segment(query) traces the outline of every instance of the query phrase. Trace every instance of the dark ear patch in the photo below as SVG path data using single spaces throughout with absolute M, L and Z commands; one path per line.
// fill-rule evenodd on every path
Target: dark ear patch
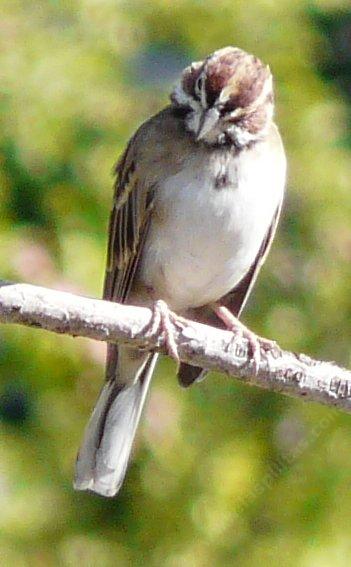
M 181 119 L 186 117 L 189 112 L 191 111 L 191 107 L 189 106 L 174 106 L 172 109 L 174 116 Z

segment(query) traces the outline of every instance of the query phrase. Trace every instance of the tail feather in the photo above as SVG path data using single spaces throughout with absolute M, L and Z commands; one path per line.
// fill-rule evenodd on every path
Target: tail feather
M 86 429 L 82 445 L 77 458 L 76 471 L 74 486 L 76 490 L 91 490 L 105 496 L 114 496 L 118 491 L 124 479 L 128 464 L 133 442 L 152 375 L 157 358 L 157 353 L 149 357 L 141 374 L 133 384 L 121 385 L 114 379 L 107 382 L 103 388 L 96 406 Z

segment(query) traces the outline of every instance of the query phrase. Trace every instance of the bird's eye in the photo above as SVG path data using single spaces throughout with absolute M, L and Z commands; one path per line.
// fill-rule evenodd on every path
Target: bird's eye
M 197 80 L 195 84 L 195 90 L 196 94 L 200 94 L 201 91 L 203 86 L 203 77 L 204 76 L 200 75 Z

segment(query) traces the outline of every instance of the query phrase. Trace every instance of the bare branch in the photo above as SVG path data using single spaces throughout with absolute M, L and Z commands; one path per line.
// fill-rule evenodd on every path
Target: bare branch
M 174 336 L 178 349 L 180 359 L 191 364 L 226 373 L 250 384 L 296 397 L 304 396 L 306 400 L 318 401 L 327 405 L 351 411 L 351 372 L 331 363 L 316 361 L 302 354 L 298 355 L 284 351 L 275 355 L 267 354 L 262 350 L 261 362 L 257 373 L 253 376 L 253 364 L 249 356 L 246 339 L 237 338 L 234 342 L 231 333 L 188 320 L 184 326 L 174 325 Z M 102 341 L 132 343 L 144 348 L 164 351 L 164 340 L 158 331 L 151 334 L 152 311 L 146 308 L 122 305 L 25 284 L 14 284 L 7 282 L 0 282 L 0 323 L 16 323 L 74 336 L 82 336 Z

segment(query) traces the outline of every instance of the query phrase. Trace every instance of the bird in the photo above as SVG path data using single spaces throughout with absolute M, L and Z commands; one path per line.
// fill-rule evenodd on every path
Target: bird
M 274 106 L 273 81 L 270 68 L 258 58 L 237 47 L 228 46 L 218 50 L 185 68 L 170 95 L 170 104 L 143 123 L 132 137 L 116 166 L 113 205 L 110 217 L 106 271 L 103 298 L 110 301 L 155 308 L 167 328 L 167 308 L 178 315 L 246 336 L 255 357 L 259 356 L 258 338 L 242 324 L 239 318 L 274 238 L 283 202 L 286 174 L 286 157 L 281 137 L 273 118 Z M 158 355 L 133 346 L 109 344 L 107 348 L 106 378 L 96 405 L 86 429 L 77 459 L 74 486 L 76 490 L 89 490 L 107 497 L 116 496 L 125 478 L 134 439 Z M 178 370 L 179 383 L 186 387 L 202 379 L 206 370 L 180 362 Z

